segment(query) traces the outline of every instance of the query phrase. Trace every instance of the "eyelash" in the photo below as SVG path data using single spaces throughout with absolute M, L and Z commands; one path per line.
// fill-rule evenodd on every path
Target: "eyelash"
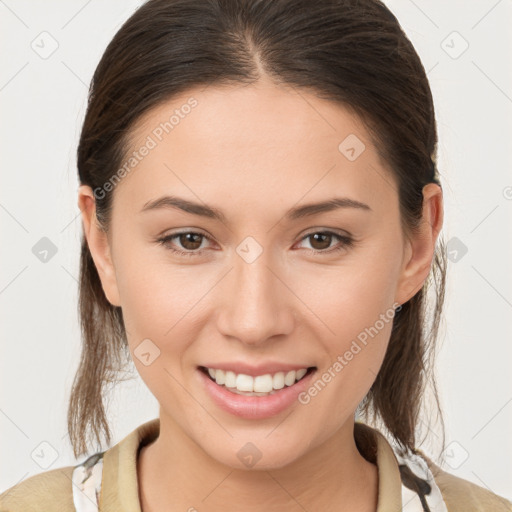
M 309 252 L 315 255 L 329 254 L 337 252 L 347 248 L 351 248 L 354 244 L 354 241 L 352 237 L 345 235 L 341 235 L 331 231 L 315 231 L 309 233 L 302 238 L 300 242 L 316 234 L 332 235 L 340 240 L 342 242 L 337 246 L 327 250 L 320 250 L 308 249 Z M 185 234 L 192 234 L 199 235 L 211 241 L 211 238 L 202 233 L 191 231 L 184 231 L 176 233 L 157 239 L 156 241 L 172 252 L 181 256 L 194 256 L 201 255 L 204 250 L 194 251 L 184 251 L 177 249 L 171 248 L 169 243 L 173 239 Z

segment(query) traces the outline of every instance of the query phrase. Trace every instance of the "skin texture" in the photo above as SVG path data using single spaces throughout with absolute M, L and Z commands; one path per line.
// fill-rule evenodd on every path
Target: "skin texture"
M 355 409 L 372 385 L 384 357 L 391 330 L 389 321 L 319 394 L 306 405 L 295 403 L 281 414 L 262 420 L 239 419 L 218 408 L 201 388 L 196 367 L 210 361 L 278 361 L 317 367 L 321 375 L 363 330 L 371 326 L 396 303 L 403 304 L 421 288 L 429 272 L 443 216 L 442 191 L 435 183 L 424 187 L 424 216 L 419 233 L 408 239 L 401 230 L 397 187 L 360 120 L 340 105 L 302 91 L 261 81 L 256 84 L 192 89 L 162 105 L 141 118 L 132 133 L 132 150 L 139 148 L 156 127 L 192 97 L 199 103 L 115 186 L 112 224 L 108 236 L 96 227 L 93 191 L 81 185 L 78 200 L 87 240 L 108 300 L 123 310 L 131 353 L 147 337 L 160 349 L 160 354 L 148 367 L 133 356 L 138 372 L 160 404 L 161 435 L 140 452 L 138 471 L 142 511 L 177 510 L 223 511 L 228 510 L 272 511 L 283 510 L 376 510 L 378 469 L 363 458 L 356 448 L 353 435 Z M 225 223 L 169 208 L 140 213 L 144 204 L 167 193 L 213 206 L 225 213 Z M 287 222 L 285 212 L 294 207 L 335 197 L 345 196 L 366 203 L 372 210 L 343 208 Z M 353 133 L 365 144 L 365 150 L 352 162 L 338 150 L 339 143 Z M 248 264 L 235 250 L 250 235 L 264 250 L 254 262 Z M 249 470 L 236 455 L 248 441 L 257 446 L 263 458 Z M 303 237 L 328 230 L 354 238 L 354 245 L 329 252 L 344 243 L 334 236 L 326 241 Z M 185 230 L 203 233 L 207 238 L 174 238 L 167 248 L 155 241 L 158 237 Z M 189 257 L 174 254 L 170 248 L 201 254 Z

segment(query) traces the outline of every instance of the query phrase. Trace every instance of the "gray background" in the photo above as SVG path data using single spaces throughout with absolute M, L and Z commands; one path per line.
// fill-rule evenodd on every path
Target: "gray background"
M 79 332 L 76 305 L 81 222 L 77 205 L 76 144 L 85 109 L 87 88 L 96 64 L 114 33 L 140 3 L 136 1 L 0 1 L 0 32 L 2 36 L 2 65 L 0 69 L 1 137 L 0 219 L 2 230 L 0 289 L 0 324 L 2 328 L 0 419 L 0 492 L 37 472 L 75 463 L 66 434 L 66 411 L 68 394 L 79 357 Z M 392 9 L 415 46 L 427 70 L 435 102 L 439 133 L 439 159 L 445 202 L 444 237 L 450 241 L 447 304 L 437 368 L 445 417 L 448 448 L 444 455 L 446 469 L 512 500 L 512 383 L 510 368 L 512 357 L 512 236 L 512 193 L 511 152 L 512 74 L 510 64 L 512 0 L 449 1 L 389 0 L 385 2 Z M 157 403 L 139 378 L 118 385 L 108 411 L 116 443 L 138 425 L 158 415 Z M 440 432 L 433 425 L 427 447 L 434 449 Z M 41 250 L 51 247 L 44 262 Z

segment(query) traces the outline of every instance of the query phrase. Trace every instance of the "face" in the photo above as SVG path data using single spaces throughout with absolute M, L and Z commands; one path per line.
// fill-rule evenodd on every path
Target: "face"
M 372 385 L 382 363 L 391 332 L 394 305 L 403 304 L 420 289 L 428 273 L 440 220 L 439 207 L 426 206 L 427 215 L 434 215 L 418 239 L 409 239 L 402 234 L 396 184 L 359 119 L 341 106 L 310 94 L 263 83 L 249 86 L 212 87 L 192 90 L 153 110 L 142 119 L 132 133 L 132 161 L 127 158 L 124 176 L 114 187 L 112 223 L 107 241 L 88 220 L 83 226 L 109 302 L 122 308 L 132 357 L 140 375 L 161 405 L 161 422 L 169 421 L 213 459 L 233 467 L 245 467 L 239 452 L 250 441 L 262 456 L 258 467 L 283 467 L 326 441 L 345 424 L 352 422 L 355 410 Z M 275 385 L 279 370 L 310 369 L 303 379 L 266 397 L 243 397 L 213 382 L 200 367 L 257 375 L 270 374 Z M 81 202 L 90 211 L 90 188 L 81 187 Z M 303 208 L 307 205 L 331 202 L 331 207 Z M 440 200 L 433 184 L 426 195 Z M 173 196 L 175 201 L 159 201 L 164 196 Z

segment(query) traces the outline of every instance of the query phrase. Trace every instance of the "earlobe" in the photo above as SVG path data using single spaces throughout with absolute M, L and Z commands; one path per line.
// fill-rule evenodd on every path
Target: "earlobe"
M 407 246 L 395 297 L 396 302 L 403 304 L 415 295 L 423 286 L 430 272 L 437 239 L 443 224 L 443 205 L 442 190 L 440 186 L 434 183 L 429 183 L 423 187 L 423 210 L 422 219 L 417 233 L 411 233 L 407 241 Z
M 81 211 L 83 230 L 90 252 L 99 275 L 107 300 L 114 306 L 120 306 L 119 296 L 115 271 L 108 239 L 106 232 L 102 230 L 98 224 L 96 216 L 96 207 L 95 198 L 91 187 L 85 185 L 81 185 L 78 190 L 78 206 Z

